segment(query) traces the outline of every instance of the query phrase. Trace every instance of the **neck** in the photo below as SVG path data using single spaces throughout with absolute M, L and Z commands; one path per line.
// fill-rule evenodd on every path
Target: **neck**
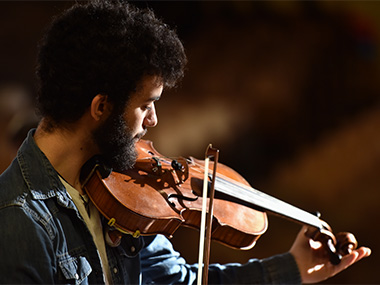
M 216 176 L 215 194 L 219 199 L 223 199 L 228 201 L 232 201 L 242 205 L 263 211 L 267 211 L 293 220 L 301 223 L 321 229 L 324 227 L 319 217 L 294 206 L 257 190 L 251 187 L 224 179 Z
M 83 192 L 80 182 L 80 171 L 84 163 L 96 153 L 90 140 L 91 136 L 90 132 L 85 130 L 78 125 L 74 128 L 61 128 L 57 127 L 50 131 L 45 131 L 44 126 L 45 122 L 43 120 L 38 127 L 34 136 L 34 138 L 38 146 L 48 159 L 57 172 L 70 184 L 82 194 Z

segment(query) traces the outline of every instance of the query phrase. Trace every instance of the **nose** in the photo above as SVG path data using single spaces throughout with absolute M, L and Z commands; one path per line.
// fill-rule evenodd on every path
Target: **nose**
M 149 111 L 144 119 L 144 127 L 155 127 L 157 125 L 158 121 L 158 120 L 157 116 L 156 111 L 154 104 Z

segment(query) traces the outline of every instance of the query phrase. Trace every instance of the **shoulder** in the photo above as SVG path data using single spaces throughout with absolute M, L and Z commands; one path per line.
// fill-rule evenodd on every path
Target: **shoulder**
M 25 197 L 28 190 L 22 175 L 20 167 L 16 159 L 12 163 L 0 176 L 0 209 L 5 206 L 10 205 L 14 203 L 19 205 L 23 199 L 22 197 Z

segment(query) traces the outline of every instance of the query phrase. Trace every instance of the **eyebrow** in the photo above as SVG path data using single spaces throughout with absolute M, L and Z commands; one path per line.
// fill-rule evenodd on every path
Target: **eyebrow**
M 146 100 L 148 102 L 152 102 L 160 100 L 161 96 L 154 96 L 156 97 L 152 97 Z

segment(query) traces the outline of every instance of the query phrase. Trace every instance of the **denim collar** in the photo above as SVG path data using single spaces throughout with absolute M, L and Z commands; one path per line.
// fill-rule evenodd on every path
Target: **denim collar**
M 33 199 L 42 200 L 56 196 L 62 205 L 68 206 L 70 200 L 67 195 L 67 193 L 59 178 L 58 174 L 42 151 L 38 147 L 33 137 L 36 129 L 31 129 L 28 134 L 27 137 L 21 146 L 17 154 L 17 159 L 19 163 L 24 180 L 30 191 Z

